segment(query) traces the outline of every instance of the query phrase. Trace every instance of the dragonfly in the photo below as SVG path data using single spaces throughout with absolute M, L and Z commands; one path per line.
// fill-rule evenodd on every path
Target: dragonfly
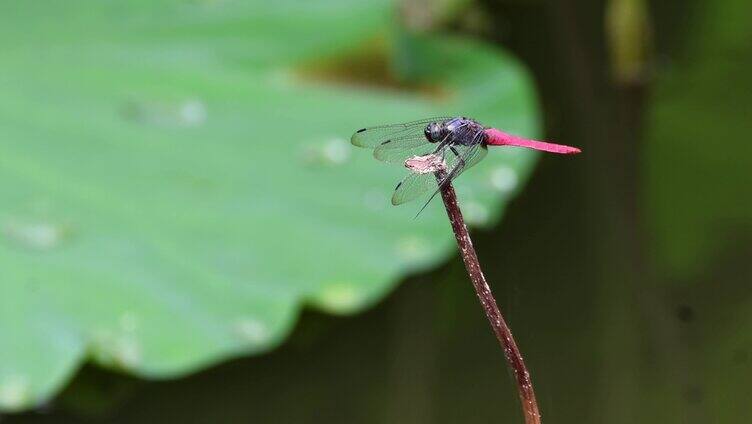
M 489 146 L 514 146 L 561 154 L 571 154 L 580 153 L 580 148 L 519 137 L 491 127 L 487 127 L 472 118 L 462 117 L 434 117 L 403 123 L 368 127 L 357 130 L 351 137 L 351 143 L 356 146 L 373 149 L 373 156 L 380 161 L 406 166 L 412 171 L 397 184 L 391 199 L 392 205 L 400 205 L 416 199 L 433 189 L 433 193 L 420 211 L 422 211 L 441 189 L 450 183 L 466 170 L 474 166 L 486 157 Z M 414 163 L 437 163 L 441 164 L 441 178 L 437 178 L 435 172 L 426 172 L 415 167 Z M 431 170 L 439 170 L 435 165 Z

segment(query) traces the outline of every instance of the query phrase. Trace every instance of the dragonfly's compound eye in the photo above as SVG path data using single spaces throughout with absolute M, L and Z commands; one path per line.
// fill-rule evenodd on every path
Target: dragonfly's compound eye
M 435 143 L 442 138 L 442 129 L 440 125 L 434 122 L 429 124 L 426 128 L 424 132 L 425 136 L 429 142 Z

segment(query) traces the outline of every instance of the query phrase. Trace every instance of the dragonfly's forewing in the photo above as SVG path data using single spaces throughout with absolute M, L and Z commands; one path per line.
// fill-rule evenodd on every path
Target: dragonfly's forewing
M 415 138 L 422 139 L 423 142 L 428 143 L 423 134 L 426 126 L 432 122 L 441 122 L 450 118 L 445 117 L 434 117 L 405 123 L 377 126 L 360 129 L 353 134 L 351 138 L 351 143 L 356 146 L 370 148 L 374 148 L 391 139 L 399 138 L 408 139 Z

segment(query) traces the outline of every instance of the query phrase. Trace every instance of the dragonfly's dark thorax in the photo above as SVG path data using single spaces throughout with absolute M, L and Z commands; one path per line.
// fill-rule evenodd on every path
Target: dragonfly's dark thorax
M 435 122 L 428 125 L 425 130 L 425 135 L 428 140 L 433 143 L 445 143 L 451 145 L 464 145 L 469 146 L 483 141 L 485 136 L 483 132 L 484 130 L 483 126 L 471 119 L 462 117 L 464 118 L 454 118 L 441 122 Z

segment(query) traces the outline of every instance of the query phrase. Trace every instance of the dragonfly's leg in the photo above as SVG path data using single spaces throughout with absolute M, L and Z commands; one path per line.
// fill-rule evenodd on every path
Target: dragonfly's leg
M 454 146 L 450 146 L 450 149 L 458 159 L 458 166 L 464 167 L 465 165 L 465 160 L 461 157 L 459 153 Z
M 443 155 L 443 150 L 445 150 L 446 143 L 447 142 L 443 141 L 439 143 L 437 147 L 434 151 L 433 154 L 435 155 L 439 153 L 440 152 L 442 152 Z

